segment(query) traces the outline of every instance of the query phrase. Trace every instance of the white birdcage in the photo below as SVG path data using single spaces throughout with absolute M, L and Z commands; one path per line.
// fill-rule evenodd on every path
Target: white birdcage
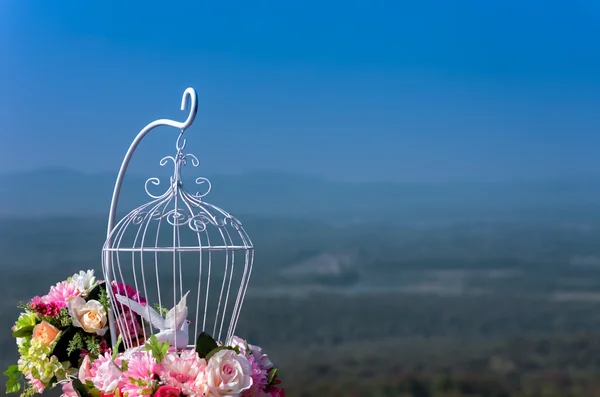
M 183 95 L 181 109 L 189 108 L 189 117 L 183 122 L 161 119 L 148 124 L 133 141 L 122 163 L 115 186 L 110 209 L 106 242 L 102 251 L 103 271 L 112 308 L 108 316 L 113 347 L 120 334 L 125 348 L 139 346 L 152 335 L 164 331 L 147 325 L 139 328 L 127 306 L 133 301 L 142 300 L 131 291 L 125 291 L 123 285 L 132 286 L 146 301 L 144 308 L 154 307 L 162 315 L 163 308 L 184 311 L 177 304 L 188 291 L 187 302 L 189 333 L 174 332 L 176 346 L 191 346 L 201 332 L 209 333 L 215 340 L 229 343 L 236 328 L 252 269 L 254 251 L 252 243 L 239 221 L 223 210 L 203 200 L 211 188 L 210 182 L 204 177 L 196 178 L 195 183 L 203 189 L 203 193 L 189 193 L 183 185 L 181 171 L 186 164 L 197 168 L 199 161 L 194 155 L 183 153 L 187 143 L 183 136 L 184 132 L 194 121 L 197 110 L 197 94 L 193 88 L 188 88 Z M 175 155 L 164 157 L 160 162 L 160 166 L 173 165 L 174 169 L 166 191 L 156 195 L 149 191 L 149 185 L 160 186 L 159 178 L 147 179 L 145 189 L 151 201 L 131 211 L 115 224 L 119 196 L 127 167 L 136 148 L 147 133 L 158 126 L 170 126 L 180 130 L 176 145 Z M 117 295 L 128 296 L 128 303 L 119 302 Z M 153 316 L 148 308 L 147 319 Z M 183 344 L 181 338 L 188 339 Z

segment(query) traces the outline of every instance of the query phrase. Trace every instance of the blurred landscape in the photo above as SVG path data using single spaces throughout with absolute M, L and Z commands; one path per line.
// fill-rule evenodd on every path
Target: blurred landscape
M 17 306 L 81 269 L 94 269 L 99 277 L 108 212 L 118 167 L 136 132 L 155 119 L 195 120 L 182 137 L 202 165 L 182 172 L 188 192 L 208 191 L 207 184 L 195 185 L 195 177 L 208 177 L 213 188 L 204 200 L 228 211 L 242 222 L 255 247 L 254 271 L 235 333 L 264 348 L 279 368 L 287 397 L 600 397 L 600 8 L 599 1 L 379 1 L 225 2 L 179 1 L 109 2 L 0 0 L 0 306 L 0 365 L 14 364 L 18 353 L 10 329 L 19 312 Z M 136 146 L 119 201 L 120 216 L 150 200 L 143 190 L 148 177 L 158 177 L 161 183 L 147 186 L 153 194 L 165 193 L 173 168 L 158 166 L 161 157 L 175 154 L 178 128 L 160 127 Z M 167 249 L 158 254 L 140 250 L 140 263 L 173 262 L 175 255 Z M 191 113 L 181 95 L 189 87 L 197 91 L 197 117 Z M 180 278 L 180 289 L 190 284 L 200 284 L 188 276 Z M 227 279 L 225 271 L 209 278 L 217 282 Z M 211 287 L 208 295 L 223 291 Z
M 280 369 L 287 396 L 519 397 L 590 397 L 600 395 L 600 212 L 598 185 L 588 181 L 436 185 L 332 183 L 314 179 L 274 173 L 212 178 L 214 189 L 206 200 L 230 211 L 243 222 L 256 247 L 255 268 L 236 333 L 265 348 Z M 0 182 L 16 193 L 0 196 L 0 252 L 2 309 L 0 313 L 2 361 L 4 368 L 17 360 L 16 346 L 9 330 L 18 313 L 17 303 L 46 292 L 50 285 L 81 269 L 93 268 L 100 275 L 100 258 L 113 177 L 72 175 L 82 184 L 66 183 L 66 175 L 56 171 L 43 174 L 3 175 Z M 138 194 L 144 181 L 135 177 L 128 179 L 120 209 L 148 201 Z M 63 182 L 73 190 L 56 188 Z

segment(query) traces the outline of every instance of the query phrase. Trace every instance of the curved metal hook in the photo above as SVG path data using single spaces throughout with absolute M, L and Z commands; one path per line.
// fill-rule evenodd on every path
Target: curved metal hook
M 184 138 L 183 137 L 185 130 L 182 129 L 181 133 L 180 134 L 177 139 L 176 144 L 176 148 L 178 152 L 179 153 L 180 153 L 184 150 L 187 143 L 187 140 Z
M 190 87 L 185 90 L 182 97 L 181 105 L 181 109 L 183 112 L 186 108 L 186 104 L 189 105 L 189 113 L 187 118 L 182 124 L 181 129 L 184 130 L 190 126 L 194 122 L 196 115 L 198 107 L 197 99 L 197 95 L 196 90 Z
M 130 146 L 124 158 L 116 181 L 110 208 L 109 213 L 109 218 L 107 232 L 107 238 L 110 237 L 114 224 L 119 195 L 126 170 L 133 154 L 142 139 L 153 129 L 160 126 L 170 126 L 179 129 L 181 132 L 177 142 L 177 149 L 185 147 L 186 142 L 184 138 L 182 145 L 181 142 L 183 132 L 194 122 L 197 112 L 198 107 L 197 94 L 194 88 L 188 87 L 183 94 L 181 104 L 181 110 L 186 110 L 186 104 L 190 111 L 187 118 L 184 122 L 179 122 L 168 119 L 160 119 L 152 122 L 140 131 Z

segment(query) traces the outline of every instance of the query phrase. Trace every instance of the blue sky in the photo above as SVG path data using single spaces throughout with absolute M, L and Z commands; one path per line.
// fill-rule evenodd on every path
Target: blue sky
M 61 166 L 91 172 L 116 171 L 131 140 L 144 125 L 159 117 L 186 118 L 179 108 L 181 93 L 190 85 L 199 91 L 199 115 L 188 136 L 188 147 L 198 155 L 207 174 L 274 170 L 315 175 L 337 180 L 478 181 L 561 178 L 600 175 L 600 4 L 595 0 L 546 1 L 370 1 L 237 2 L 179 1 L 102 2 L 1 0 L 0 5 L 0 168 L 4 172 Z M 160 157 L 173 152 L 176 132 L 165 128 L 148 136 L 133 161 L 133 172 L 153 175 Z

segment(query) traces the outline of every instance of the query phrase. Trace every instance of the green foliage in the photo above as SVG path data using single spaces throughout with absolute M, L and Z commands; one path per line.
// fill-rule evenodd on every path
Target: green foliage
M 21 394 L 21 397 L 32 397 L 36 395 L 37 393 L 31 386 L 26 386 Z
M 159 313 L 164 317 L 165 317 L 169 310 L 168 308 L 164 307 L 163 307 L 157 303 L 156 303 L 152 306 L 154 306 L 155 310 Z
M 73 388 L 79 397 L 92 397 L 85 386 L 79 379 L 76 378 L 72 380 Z
M 17 365 L 10 365 L 7 370 L 2 373 L 9 378 L 6 384 L 6 392 L 7 394 L 11 393 L 15 393 L 19 391 L 21 387 L 21 383 L 20 380 L 22 376 L 21 372 L 19 370 Z
M 72 325 L 72 320 L 67 308 L 61 308 L 57 321 L 57 325 L 59 328 L 63 328 L 68 327 Z
M 99 288 L 98 299 L 98 300 L 102 305 L 107 312 L 109 312 L 108 311 L 110 307 L 110 300 L 104 283 L 100 284 L 95 288 Z
M 29 311 L 27 311 L 20 314 L 14 326 L 13 331 L 13 337 L 27 337 L 32 335 L 33 329 L 37 323 L 35 314 Z
M 218 348 L 216 341 L 208 334 L 203 331 L 198 337 L 196 341 L 195 349 L 198 354 L 200 358 L 205 358 L 214 350 Z
M 70 356 L 74 353 L 84 348 L 84 342 L 81 332 L 80 334 L 79 332 L 74 334 L 71 340 L 69 341 L 68 346 L 66 350 L 67 354 Z
M 113 350 L 112 351 L 112 360 L 114 361 L 119 353 L 119 350 L 123 341 L 122 337 L 123 336 L 119 335 L 117 342 Z
M 276 379 L 277 373 L 278 370 L 275 368 L 273 368 L 268 372 L 267 383 L 268 386 L 273 385 Z
M 239 355 L 240 351 L 239 347 L 222 346 L 218 346 L 205 355 L 205 360 L 207 361 L 217 353 L 220 351 L 225 350 L 230 350 L 235 351 Z
M 152 335 L 147 342 L 145 346 L 147 351 L 150 351 L 158 363 L 161 363 L 163 359 L 169 351 L 170 345 L 167 341 L 161 342 L 157 339 L 156 335 Z
M 84 336 L 86 348 L 93 356 L 98 356 L 100 353 L 100 340 L 97 335 L 85 334 L 85 338 Z
M 31 337 L 32 335 L 34 326 L 26 326 L 28 327 L 24 327 L 14 330 L 12 333 L 14 338 Z

